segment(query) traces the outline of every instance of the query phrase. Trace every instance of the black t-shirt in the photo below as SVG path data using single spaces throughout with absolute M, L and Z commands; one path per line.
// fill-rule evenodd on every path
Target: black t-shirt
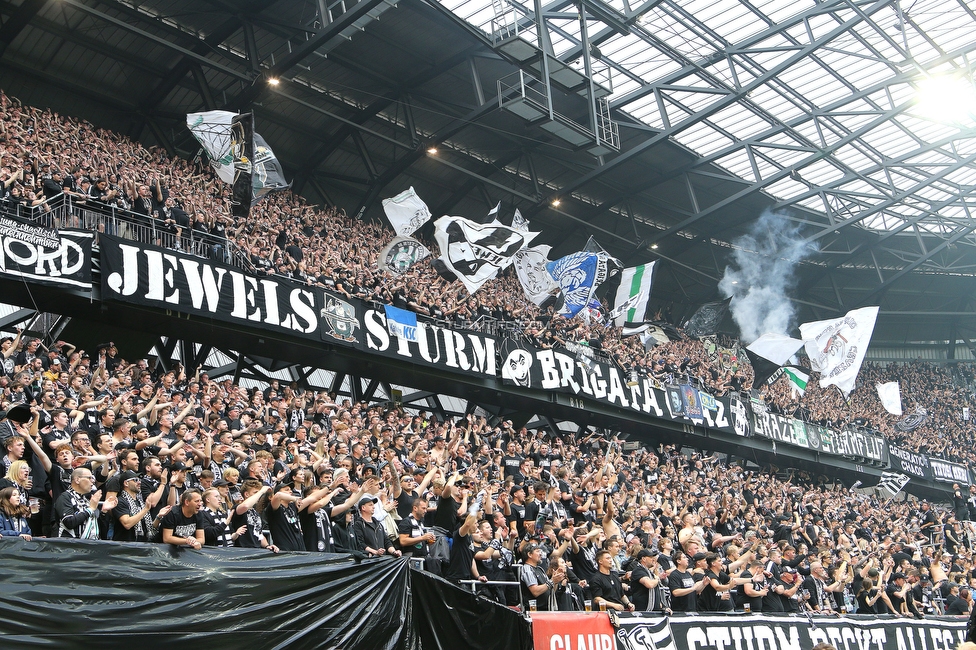
M 333 506 L 325 506 L 312 513 L 308 513 L 307 508 L 299 511 L 299 519 L 301 526 L 306 550 L 311 551 L 333 553 L 334 549 L 334 543 L 332 538 L 331 517 Z
M 190 517 L 185 517 L 180 506 L 174 508 L 162 518 L 160 526 L 160 542 L 161 540 L 162 531 L 168 529 L 173 531 L 173 535 L 180 538 L 194 538 L 196 530 L 204 530 L 205 526 L 205 521 L 202 513 L 199 512 Z
M 683 596 L 678 596 L 674 593 L 676 589 L 687 589 L 695 586 L 696 581 L 693 575 L 689 572 L 681 572 L 676 569 L 669 575 L 668 582 L 668 586 L 671 592 L 671 609 L 675 612 L 693 612 L 697 611 L 697 598 L 698 594 L 693 591 Z
M 268 522 L 274 544 L 282 551 L 307 551 L 304 539 L 297 508 L 294 502 L 281 504 L 277 509 L 270 507 L 268 513 Z
M 622 605 L 623 591 L 620 579 L 612 573 L 608 575 L 598 571 L 589 581 L 592 596 L 594 599 L 598 597 L 610 602 Z
M 263 524 L 261 516 L 254 508 L 251 508 L 243 514 L 239 514 L 235 511 L 231 523 L 231 528 L 234 532 L 241 527 L 246 525 L 246 532 L 235 540 L 235 546 L 249 548 L 263 548 L 262 540 Z
M 966 615 L 970 613 L 969 609 L 968 602 L 962 598 L 957 598 L 952 601 L 946 609 L 945 613 L 947 616 L 958 615 Z
M 519 473 L 519 469 L 522 459 L 519 455 L 509 456 L 507 455 L 502 457 L 503 478 L 508 478 L 509 476 L 513 476 Z
M 433 525 L 438 526 L 448 531 L 449 534 L 453 534 L 460 526 L 461 521 L 457 513 L 460 503 L 452 497 L 446 499 L 443 494 L 438 501 L 437 506 L 433 520 Z
M 574 571 L 580 579 L 590 581 L 594 575 L 599 572 L 595 560 L 595 552 L 592 547 L 579 546 L 579 553 L 573 553 L 571 549 L 567 551 L 566 555 L 572 564 Z
M 121 522 L 121 517 L 137 515 L 142 508 L 138 505 L 142 502 L 141 498 L 134 498 L 126 494 L 119 494 L 117 506 L 111 511 L 115 521 L 112 540 L 122 542 L 149 541 L 148 536 L 147 523 L 144 516 L 143 521 L 137 522 L 131 529 L 126 529 Z
M 641 584 L 641 578 L 654 578 L 646 567 L 638 563 L 631 571 L 630 588 L 630 600 L 634 603 L 636 611 L 648 611 L 650 589 Z
M 398 535 L 406 535 L 412 538 L 418 538 L 424 535 L 428 530 L 412 516 L 400 520 L 398 524 Z M 405 546 L 401 548 L 403 556 L 426 557 L 429 552 L 428 545 L 425 541 L 412 546 Z
M 400 496 L 396 497 L 397 505 L 397 512 L 401 519 L 401 520 L 407 518 L 412 511 L 414 501 L 419 497 L 419 493 L 417 494 L 411 493 L 406 490 L 401 490 Z
M 723 600 L 721 596 L 723 592 L 717 592 L 711 585 L 709 581 L 714 578 L 721 584 L 728 584 L 730 577 L 723 570 L 716 574 L 712 571 L 707 571 L 703 579 L 707 582 L 699 597 L 699 611 L 730 611 L 733 607 L 731 597 Z
M 453 532 L 449 566 L 445 578 L 453 583 L 462 580 L 469 580 L 474 578 L 471 568 L 475 552 L 473 543 L 470 535 L 462 536 L 460 530 Z

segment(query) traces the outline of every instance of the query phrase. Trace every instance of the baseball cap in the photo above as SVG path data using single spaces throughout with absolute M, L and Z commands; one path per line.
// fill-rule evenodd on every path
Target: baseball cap
M 123 483 L 128 480 L 135 479 L 140 479 L 140 476 L 134 471 L 130 470 L 126 470 L 120 474 L 120 482 Z
M 693 561 L 696 562 L 703 560 L 707 558 L 707 554 L 699 552 L 695 554 L 692 558 Z
M 896 572 L 891 575 L 891 581 L 893 582 L 899 579 L 906 579 L 906 575 L 900 572 Z
M 658 557 L 658 551 L 647 549 L 643 549 L 637 553 L 637 559 L 639 560 L 648 557 Z
M 361 507 L 365 504 L 370 502 L 376 504 L 380 500 L 376 497 L 365 495 L 357 502 L 357 507 Z
M 510 490 L 510 495 L 513 496 L 519 491 L 523 491 L 523 493 L 525 489 L 524 486 L 520 485 L 513 485 L 511 489 Z

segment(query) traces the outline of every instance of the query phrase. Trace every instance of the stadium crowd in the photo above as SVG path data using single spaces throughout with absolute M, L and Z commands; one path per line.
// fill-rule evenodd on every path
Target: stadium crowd
M 400 277 L 379 269 L 374 261 L 380 246 L 392 236 L 392 230 L 379 224 L 352 219 L 340 211 L 309 205 L 302 197 L 289 192 L 275 193 L 253 207 L 248 221 L 231 217 L 229 191 L 201 160 L 187 161 L 80 120 L 24 105 L 0 92 L 0 200 L 7 210 L 19 210 L 65 193 L 93 208 L 109 206 L 155 217 L 157 244 L 189 248 L 188 234 L 205 243 L 209 252 L 226 258 L 230 249 L 243 251 L 255 273 L 279 274 L 333 289 L 344 295 L 389 304 L 466 327 L 486 318 L 507 322 L 540 347 L 553 347 L 572 341 L 599 348 L 623 368 L 640 370 L 663 382 L 688 381 L 716 395 L 752 388 L 752 371 L 736 341 L 713 337 L 701 340 L 679 336 L 648 351 L 638 336 L 622 337 L 620 329 L 593 320 L 567 319 L 527 302 L 511 268 L 475 295 L 469 297 L 460 283 L 450 283 L 425 263 L 416 264 Z M 976 451 L 970 443 L 969 421 L 963 416 L 973 402 L 973 364 L 958 364 L 957 382 L 945 368 L 925 363 L 876 365 L 867 363 L 848 404 L 835 389 L 821 390 L 813 380 L 806 395 L 793 395 L 785 378 L 761 389 L 767 402 L 781 412 L 801 415 L 814 422 L 843 427 L 853 423 L 868 425 L 908 449 L 976 465 Z M 873 387 L 876 381 L 900 381 L 906 413 L 923 407 L 928 417 L 908 433 L 894 430 L 897 419 L 884 411 Z
M 486 586 L 486 594 L 511 604 L 535 599 L 538 609 L 599 607 L 680 611 L 738 609 L 832 613 L 843 609 L 908 616 L 938 611 L 969 613 L 976 580 L 972 550 L 975 499 L 957 489 L 950 509 L 907 501 L 886 504 L 811 476 L 754 470 L 670 448 L 627 451 L 606 435 L 519 429 L 473 416 L 446 420 L 381 404 L 353 404 L 297 385 L 251 388 L 213 380 L 197 369 L 151 367 L 145 359 L 127 363 L 109 343 L 89 355 L 59 340 L 50 344 L 20 335 L 0 342 L 4 409 L 0 536 L 62 536 L 191 546 L 245 546 L 280 551 L 340 551 L 367 557 L 417 555 L 448 580 L 519 581 L 520 591 Z M 690 381 L 717 395 L 752 388 L 752 371 L 734 340 L 679 338 L 650 349 L 615 328 L 541 311 L 526 301 L 511 270 L 472 297 L 422 263 L 395 278 L 372 262 L 391 230 L 309 205 L 298 195 L 278 192 L 255 206 L 247 222 L 230 217 L 229 192 L 200 161 L 184 161 L 84 122 L 27 106 L 0 93 L 0 198 L 8 211 L 43 210 L 46 201 L 62 193 L 93 207 L 115 206 L 157 220 L 160 245 L 183 247 L 187 232 L 198 233 L 221 255 L 234 248 L 247 252 L 256 273 L 273 273 L 468 326 L 482 317 L 508 322 L 542 348 L 577 341 L 601 350 L 626 369 L 639 368 L 662 382 Z M 930 364 L 905 365 L 866 365 L 849 404 L 815 384 L 800 398 L 781 381 L 762 390 L 774 408 L 827 424 L 868 423 L 908 448 L 975 464 L 963 410 L 971 404 L 971 387 L 957 386 L 946 370 Z M 910 432 L 898 432 L 873 391 L 874 382 L 898 378 L 908 410 L 924 406 L 929 419 Z

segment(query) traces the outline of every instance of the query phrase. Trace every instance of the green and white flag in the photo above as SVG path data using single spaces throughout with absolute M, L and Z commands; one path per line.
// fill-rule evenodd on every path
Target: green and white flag
M 793 390 L 798 391 L 800 395 L 806 394 L 805 392 L 809 378 L 809 376 L 798 369 L 791 367 L 783 367 L 783 373 L 787 378 L 790 383 Z
M 650 263 L 628 268 L 622 271 L 620 282 L 614 301 L 615 325 L 622 328 L 626 322 L 638 322 L 646 320 L 646 314 L 656 261 Z M 616 313 L 619 308 L 621 313 Z

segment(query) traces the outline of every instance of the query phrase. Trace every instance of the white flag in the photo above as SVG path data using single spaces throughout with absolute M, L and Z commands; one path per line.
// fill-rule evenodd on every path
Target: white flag
M 790 359 L 805 343 L 801 340 L 792 338 L 782 334 L 766 333 L 761 336 L 746 348 L 751 351 L 781 367 L 786 365 Z
M 883 406 L 889 413 L 899 416 L 903 415 L 900 393 L 899 384 L 896 380 L 883 384 L 879 383 L 876 385 L 879 396 Z
M 621 274 L 620 283 L 615 296 L 613 315 L 616 326 L 621 327 L 627 322 L 637 322 L 645 320 L 649 297 L 652 285 L 655 262 L 624 269 Z
M 217 175 L 224 183 L 233 184 L 235 179 L 234 158 L 231 152 L 231 135 L 232 121 L 236 114 L 228 111 L 210 111 L 198 113 L 191 113 L 187 115 L 187 125 L 193 135 L 205 148 Z
M 383 208 L 397 235 L 401 237 L 409 237 L 431 218 L 431 214 L 427 206 L 416 193 L 412 186 L 396 196 L 382 201 Z
M 801 335 L 813 369 L 821 373 L 819 385 L 823 388 L 836 384 L 846 397 L 854 389 L 855 381 L 871 338 L 875 324 L 879 308 L 875 306 L 851 311 L 842 318 L 806 323 L 800 326 Z
M 548 272 L 546 265 L 549 261 L 548 256 L 551 247 L 547 245 L 540 245 L 518 251 L 515 256 L 514 266 L 525 295 L 527 299 L 538 306 L 550 298 L 559 294 L 560 287 Z

